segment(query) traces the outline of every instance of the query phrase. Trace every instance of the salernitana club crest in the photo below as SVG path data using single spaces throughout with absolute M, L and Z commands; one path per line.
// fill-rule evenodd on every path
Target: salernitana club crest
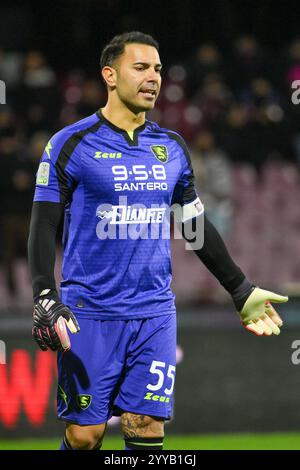
M 168 150 L 166 146 L 164 145 L 153 145 L 152 144 L 151 149 L 155 157 L 161 162 L 165 164 L 168 160 Z
M 79 394 L 78 394 L 76 398 L 77 405 L 82 409 L 84 410 L 88 408 L 90 405 L 92 400 L 92 396 L 91 395 Z

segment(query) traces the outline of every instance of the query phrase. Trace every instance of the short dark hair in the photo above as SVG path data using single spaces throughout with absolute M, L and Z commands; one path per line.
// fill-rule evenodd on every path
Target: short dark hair
M 157 41 L 150 35 L 140 32 L 136 31 L 132 31 L 115 36 L 104 48 L 101 54 L 100 63 L 101 70 L 105 66 L 111 66 L 116 59 L 123 54 L 126 44 L 130 44 L 133 43 L 149 45 L 154 47 L 159 51 L 159 45 Z

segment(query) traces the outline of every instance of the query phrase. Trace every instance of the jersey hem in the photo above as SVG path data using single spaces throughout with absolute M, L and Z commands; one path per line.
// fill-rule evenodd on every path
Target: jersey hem
M 143 314 L 139 313 L 122 314 L 122 315 L 118 314 L 114 314 L 102 313 L 97 312 L 93 313 L 90 311 L 81 312 L 83 311 L 72 308 L 71 307 L 72 312 L 76 315 L 77 318 L 84 319 L 84 318 L 89 319 L 113 320 L 136 320 L 141 319 L 152 318 L 161 316 L 166 315 L 177 314 L 175 309 L 163 311 L 158 313 L 148 312 L 144 312 Z
M 109 419 L 113 416 L 112 411 L 111 414 L 106 418 L 102 420 L 100 419 L 94 419 L 96 420 L 91 419 L 87 419 L 83 420 L 79 418 L 68 418 L 63 416 L 57 415 L 57 419 L 60 421 L 69 422 L 67 423 L 72 423 L 85 426 L 86 425 L 98 425 L 102 424 L 107 423 Z

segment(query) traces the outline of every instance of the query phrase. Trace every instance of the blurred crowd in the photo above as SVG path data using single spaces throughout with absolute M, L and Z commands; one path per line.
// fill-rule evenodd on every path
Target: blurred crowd
M 147 116 L 162 126 L 176 130 L 186 139 L 191 151 L 197 186 L 210 218 L 243 262 L 242 268 L 251 272 L 251 263 L 255 256 L 255 243 L 248 243 L 257 236 L 262 243 L 270 243 L 270 234 L 266 229 L 266 211 L 286 213 L 291 191 L 293 199 L 298 197 L 300 150 L 300 106 L 292 103 L 292 82 L 300 79 L 300 40 L 295 39 L 280 53 L 265 47 L 252 36 L 242 36 L 224 53 L 213 43 L 202 43 L 189 57 L 163 70 L 163 86 L 156 108 Z M 29 299 L 31 295 L 26 263 L 26 245 L 35 178 L 39 159 L 51 135 L 59 129 L 93 113 L 106 102 L 106 92 L 99 72 L 88 73 L 80 68 L 69 70 L 56 70 L 41 51 L 33 50 L 23 54 L 0 50 L 0 79 L 6 83 L 7 104 L 0 105 L 0 189 L 1 195 L 0 218 L 0 267 L 0 293 L 13 301 L 21 294 Z M 198 264 L 195 273 L 196 279 L 187 279 L 184 270 L 179 268 L 175 259 L 175 289 L 199 299 L 199 287 Z M 291 266 L 274 284 L 300 282 L 300 271 Z M 300 230 L 295 221 L 295 229 L 272 226 L 273 231 L 280 229 L 284 243 L 290 244 L 291 237 L 299 237 Z M 190 261 L 190 255 L 180 244 L 178 258 L 182 266 Z M 255 274 L 258 281 L 272 276 L 274 265 L 269 272 Z M 294 224 L 295 214 L 286 222 Z M 279 208 L 276 196 L 280 193 Z M 270 223 L 276 223 L 276 216 Z M 284 253 L 285 246 L 278 253 Z

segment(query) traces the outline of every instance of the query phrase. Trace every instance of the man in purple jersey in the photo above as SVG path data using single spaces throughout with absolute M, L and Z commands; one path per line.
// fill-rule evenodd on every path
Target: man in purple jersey
M 113 414 L 120 415 L 126 450 L 159 450 L 163 448 L 164 421 L 171 418 L 175 377 L 176 323 L 174 296 L 171 290 L 170 242 L 168 209 L 175 204 L 182 209 L 180 222 L 185 236 L 200 259 L 231 295 L 242 322 L 247 329 L 259 335 L 279 334 L 282 321 L 270 302 L 285 302 L 288 298 L 255 287 L 232 260 L 220 236 L 204 214 L 204 208 L 194 189 L 192 165 L 186 144 L 178 134 L 146 120 L 145 113 L 154 107 L 161 85 L 161 65 L 157 42 L 150 36 L 136 31 L 114 37 L 101 54 L 101 71 L 108 90 L 107 104 L 91 116 L 63 129 L 52 137 L 46 147 L 38 169 L 29 238 L 29 264 L 32 276 L 34 301 L 33 336 L 42 350 L 58 350 L 58 417 L 66 422 L 66 432 L 61 446 L 63 450 L 100 449 L 108 420 Z M 64 216 L 64 251 L 61 288 L 59 298 L 54 278 L 55 243 L 58 226 Z M 66 326 L 75 334 L 69 338 Z

